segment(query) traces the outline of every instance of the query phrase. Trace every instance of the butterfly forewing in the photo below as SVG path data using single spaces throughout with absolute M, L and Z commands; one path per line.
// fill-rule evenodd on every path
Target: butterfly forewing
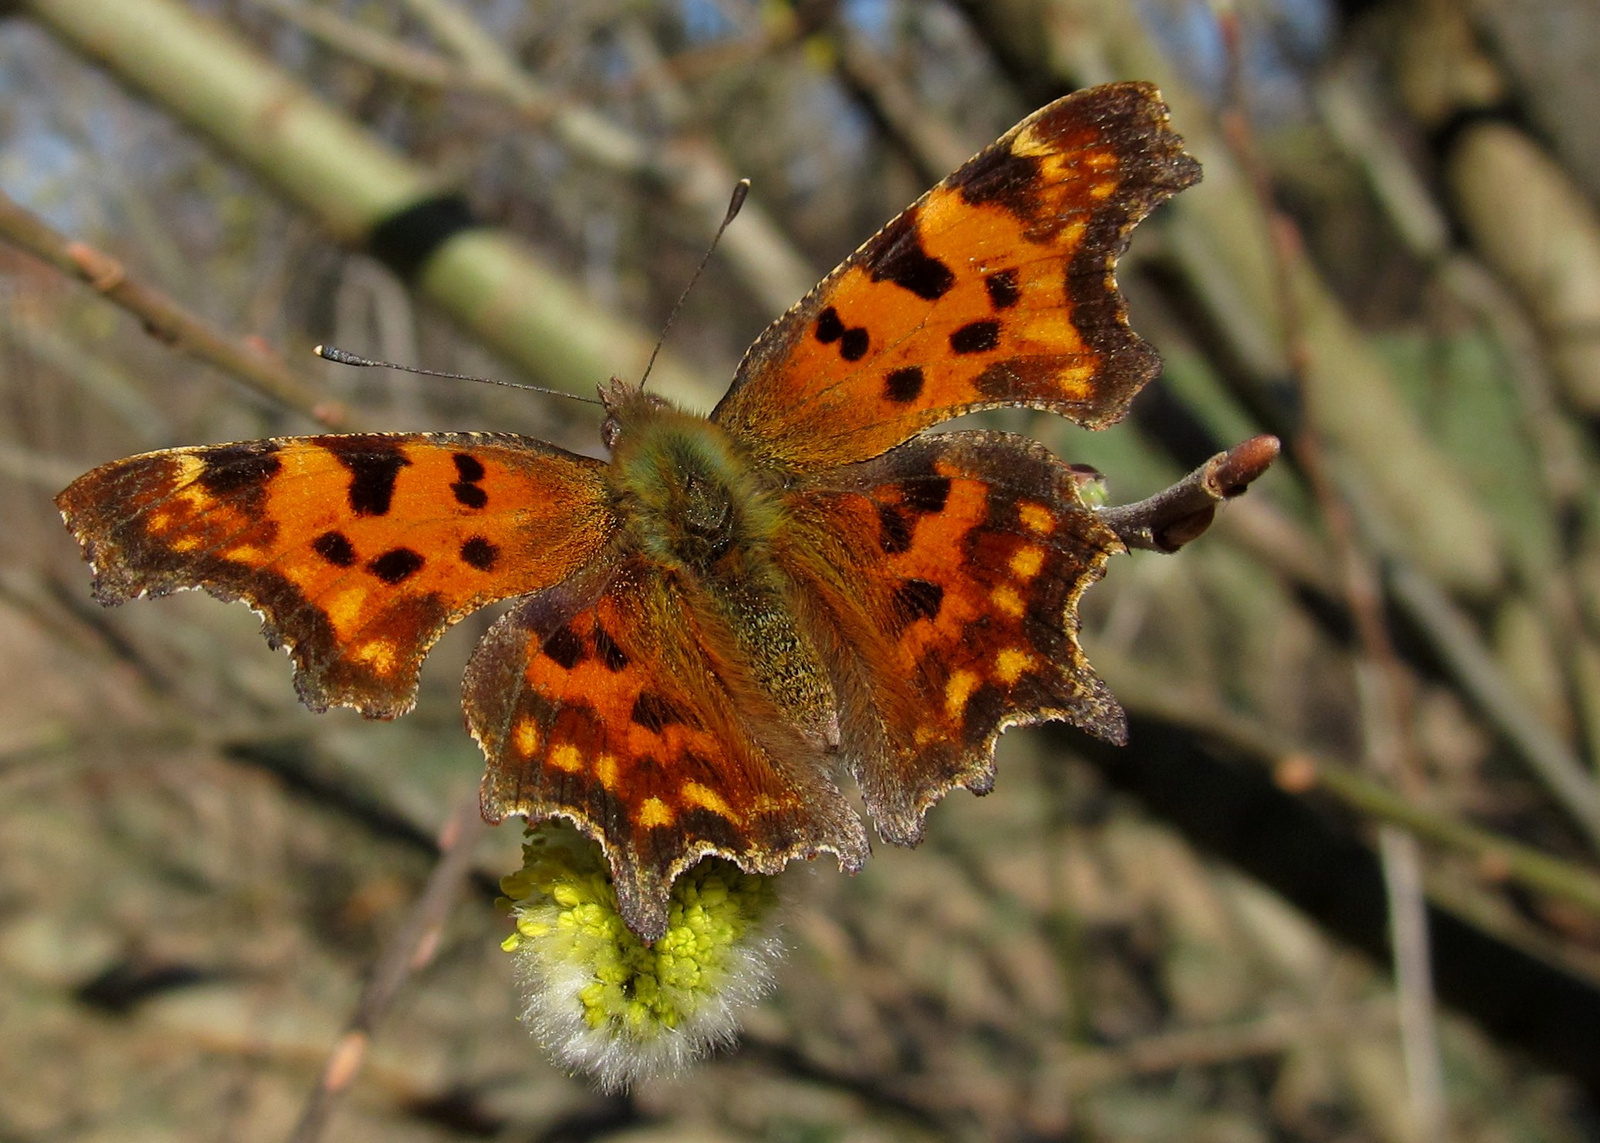
M 1094 428 L 1119 420 L 1134 394 L 1159 372 L 1159 358 L 1130 328 L 1112 273 L 1134 225 L 1162 200 L 1199 179 L 1199 168 L 1167 125 L 1167 109 L 1149 84 L 1125 83 L 1096 88 L 1061 99 L 1035 113 L 934 188 L 857 251 L 754 343 L 713 418 L 749 443 L 755 454 L 790 467 L 825 467 L 875 457 L 930 425 L 974 409 L 1013 405 L 1052 410 Z
M 223 599 L 244 599 L 263 614 L 268 640 L 291 649 L 300 695 L 313 710 L 347 704 L 372 717 L 394 717 L 412 706 L 421 659 L 447 626 L 487 603 L 557 583 L 593 559 L 616 527 L 604 497 L 603 464 L 534 440 L 502 434 L 365 434 L 281 439 L 158 452 L 109 463 L 86 474 L 56 499 L 94 567 L 96 595 L 106 604 L 198 586 Z

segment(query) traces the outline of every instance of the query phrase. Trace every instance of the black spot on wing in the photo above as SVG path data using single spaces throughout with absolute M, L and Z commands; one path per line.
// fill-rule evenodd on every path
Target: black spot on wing
M 906 404 L 916 400 L 921 393 L 925 383 L 925 377 L 922 369 L 914 365 L 894 370 L 885 376 L 884 396 L 893 403 Z
M 1001 325 L 997 320 L 985 319 L 961 326 L 950 335 L 949 342 L 954 352 L 962 355 L 990 351 L 998 345 Z
M 396 444 L 383 439 L 367 436 L 325 437 L 321 442 L 351 474 L 348 498 L 352 511 L 359 516 L 383 516 L 390 510 L 396 481 L 400 470 L 411 463 Z
M 458 503 L 473 509 L 481 509 L 487 504 L 488 496 L 484 489 L 475 484 L 463 482 L 454 482 L 450 487 Z
M 473 509 L 481 509 L 487 504 L 488 498 L 486 490 L 478 486 L 478 482 L 484 479 L 486 471 L 482 463 L 470 454 L 456 452 L 452 457 L 459 478 L 457 482 L 451 484 L 451 489 L 458 503 Z
M 622 670 L 629 665 L 630 659 L 603 628 L 596 626 L 593 637 L 595 650 L 605 668 L 614 673 Z
M 317 537 L 312 543 L 313 550 L 328 563 L 338 567 L 351 567 L 356 559 L 356 553 L 348 538 L 339 531 L 329 531 Z
M 664 698 L 651 692 L 642 692 L 636 700 L 630 714 L 631 721 L 654 733 L 659 733 L 665 726 L 685 721 L 680 712 Z
M 863 253 L 862 264 L 867 267 L 874 282 L 887 280 L 930 302 L 939 299 L 953 287 L 955 280 L 953 272 L 942 262 L 926 253 L 921 241 L 916 208 L 911 208 L 895 219 L 874 238 Z
M 820 343 L 829 344 L 840 339 L 844 334 L 846 329 L 835 308 L 830 306 L 822 311 L 817 320 L 815 330 L 815 337 Z
M 257 441 L 208 449 L 202 453 L 203 467 L 196 479 L 201 488 L 214 495 L 225 495 L 248 489 L 260 488 L 281 469 L 281 461 L 275 454 L 280 446 L 270 441 Z
M 897 612 L 909 622 L 921 619 L 932 619 L 937 617 L 941 608 L 944 590 L 940 585 L 923 579 L 913 578 L 905 580 L 893 590 L 893 601 Z
M 985 277 L 984 282 L 992 307 L 997 310 L 1012 308 L 1020 302 L 1020 290 L 1016 269 L 1007 269 L 990 274 Z
M 870 344 L 870 338 L 867 330 L 862 327 L 853 327 L 846 330 L 840 340 L 840 356 L 847 361 L 858 361 L 867 354 Z
M 481 536 L 473 536 L 463 543 L 460 550 L 461 559 L 470 566 L 480 571 L 490 571 L 495 565 L 499 556 L 499 547 L 491 541 Z
M 457 470 L 459 481 L 470 484 L 475 483 L 482 480 L 486 474 L 486 470 L 480 461 L 469 454 L 463 453 L 454 453 L 452 458 Z
M 1019 217 L 1031 221 L 1040 211 L 1040 158 L 1016 154 L 1008 147 L 996 145 L 977 156 L 953 176 L 951 181 L 968 205 L 997 204 Z
M 420 553 L 406 547 L 398 547 L 389 550 L 376 557 L 366 565 L 368 570 L 386 583 L 393 585 L 399 584 L 422 568 L 426 561 Z
M 898 554 L 909 550 L 912 542 L 913 520 L 896 505 L 880 503 L 878 509 L 880 528 L 880 547 L 886 554 Z
M 562 626 L 548 636 L 542 643 L 541 652 L 565 670 L 571 670 L 585 659 L 586 654 L 582 639 L 569 626 Z
M 936 514 L 944 510 L 951 488 L 951 480 L 947 477 L 933 477 L 908 481 L 903 487 L 903 495 L 905 506 L 920 514 Z

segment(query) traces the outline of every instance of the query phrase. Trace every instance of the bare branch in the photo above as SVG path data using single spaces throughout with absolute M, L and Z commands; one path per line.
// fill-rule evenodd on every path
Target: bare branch
M 346 427 L 349 417 L 340 404 L 318 398 L 312 385 L 256 339 L 240 339 L 217 329 L 160 291 L 129 275 L 120 262 L 89 244 L 71 241 L 8 197 L 0 193 L 0 237 L 93 287 L 103 296 L 139 319 L 150 335 L 224 371 L 253 390 L 330 428 Z
M 463 801 L 441 832 L 439 843 L 441 855 L 421 894 L 379 958 L 344 1031 L 329 1056 L 320 1081 L 308 1099 L 300 1119 L 289 1138 L 291 1143 L 311 1143 L 320 1138 L 339 1100 L 359 1073 L 374 1035 L 406 979 L 429 960 L 436 950 L 439 934 L 470 869 L 471 858 L 482 829 L 476 796 Z
M 1280 444 L 1276 437 L 1261 434 L 1209 459 L 1176 484 L 1140 502 L 1100 510 L 1100 516 L 1129 547 L 1172 553 L 1204 533 L 1212 523 L 1218 503 L 1237 496 L 1268 469 L 1280 452 Z

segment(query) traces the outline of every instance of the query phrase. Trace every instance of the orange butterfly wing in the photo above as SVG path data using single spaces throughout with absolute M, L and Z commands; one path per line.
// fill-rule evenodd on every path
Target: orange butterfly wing
M 263 615 L 268 640 L 290 649 L 300 697 L 313 711 L 346 704 L 370 717 L 395 718 L 413 705 L 421 660 L 446 627 L 491 601 L 554 585 L 594 558 L 617 527 L 605 500 L 604 463 L 510 434 L 354 434 L 280 439 L 149 453 L 104 465 L 76 480 L 56 501 L 94 568 L 96 597 L 106 604 L 198 586 L 225 600 L 242 598 Z
M 788 467 L 813 469 L 874 457 L 935 423 L 977 409 L 1014 404 L 1057 412 L 1091 428 L 1120 419 L 1135 393 L 1159 372 L 1159 358 L 1131 329 L 1112 275 L 1134 225 L 1165 198 L 1200 179 L 1199 165 L 1185 153 L 1154 86 L 1123 82 L 1070 95 L 1034 113 L 922 197 L 857 251 L 755 342 L 713 417 L 765 459 Z
M 1076 603 L 1122 542 L 1078 497 L 1076 473 L 1036 442 L 1007 434 L 974 432 L 921 437 L 871 461 L 838 470 L 790 496 L 791 529 L 777 557 L 835 635 L 846 697 L 842 750 L 854 768 L 869 810 L 885 839 L 907 845 L 919 839 L 926 810 L 957 784 L 985 793 L 994 779 L 994 741 L 1005 727 L 1060 719 L 1117 743 L 1125 739 L 1124 713 L 1088 664 L 1077 642 Z
M 863 825 L 832 782 L 816 748 L 760 687 L 714 615 L 686 604 L 681 589 L 643 558 L 626 556 L 525 602 L 500 619 L 480 643 L 468 667 L 463 698 L 470 728 L 490 762 L 481 793 L 486 817 L 493 822 L 516 813 L 535 821 L 555 814 L 572 819 L 605 846 L 623 915 L 634 930 L 649 941 L 666 931 L 669 889 L 675 876 L 708 852 L 728 857 L 753 872 L 777 873 L 793 858 L 831 851 L 849 870 L 859 869 L 868 851 Z

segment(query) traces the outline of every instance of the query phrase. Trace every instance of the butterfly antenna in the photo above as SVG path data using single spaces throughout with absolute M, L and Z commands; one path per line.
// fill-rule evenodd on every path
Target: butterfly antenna
M 459 373 L 433 370 L 363 357 L 331 345 L 316 345 L 311 352 L 322 359 L 350 366 L 390 368 L 414 374 L 470 381 L 524 390 L 570 399 L 589 404 L 601 404 L 598 400 L 565 391 L 534 385 Z
M 749 192 L 751 185 L 749 178 L 742 178 L 735 186 L 726 212 L 698 266 L 669 314 L 648 361 L 639 384 L 640 392 L 644 388 L 662 346 L 686 299 L 708 264 L 710 258 L 723 234 L 742 208 Z

